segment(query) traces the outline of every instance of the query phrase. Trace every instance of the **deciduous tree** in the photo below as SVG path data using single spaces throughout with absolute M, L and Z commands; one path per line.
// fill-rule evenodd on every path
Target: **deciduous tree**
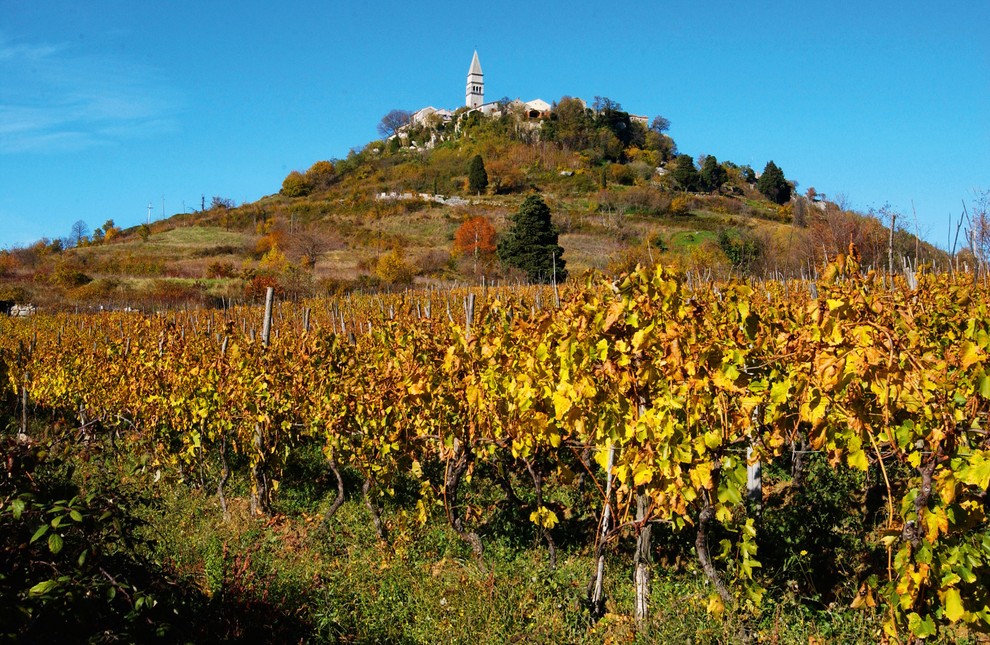
M 629 145 L 632 139 L 633 130 L 629 114 L 623 110 L 619 103 L 606 97 L 595 97 L 594 108 L 596 115 L 595 123 L 597 128 L 609 131 L 620 144 L 618 150 L 618 156 L 612 151 L 606 150 L 605 157 L 617 161 L 622 154 L 624 147 Z
M 669 120 L 663 116 L 657 115 L 651 122 L 650 130 L 658 134 L 662 134 L 669 130 L 671 124 Z
M 337 180 L 336 170 L 334 164 L 329 161 L 322 160 L 314 163 L 305 173 L 305 177 L 309 184 L 312 190 L 325 190 L 331 187 Z
M 213 196 L 210 208 L 213 209 L 219 209 L 223 210 L 232 208 L 236 205 L 233 200 L 229 198 L 225 198 L 221 196 Z
M 0 251 L 0 277 L 10 277 L 18 266 L 17 258 L 13 254 L 8 251 Z
M 80 246 L 85 242 L 89 232 L 88 226 L 84 220 L 78 220 L 72 225 L 71 229 L 70 238 L 75 246 Z
M 488 219 L 483 216 L 476 216 L 465 221 L 456 231 L 454 237 L 454 255 L 458 257 L 472 257 L 474 265 L 474 272 L 477 273 L 479 262 L 485 262 L 491 259 L 497 250 L 496 243 L 496 231 Z
M 648 149 L 656 151 L 659 155 L 660 161 L 668 161 L 676 157 L 677 153 L 677 149 L 676 144 L 672 138 L 665 134 L 651 130 L 646 133 L 644 144 Z
M 391 285 L 404 284 L 410 284 L 413 280 L 413 269 L 405 261 L 401 249 L 396 248 L 381 256 L 378 261 L 375 268 L 375 274 L 383 283 Z
M 284 178 L 280 192 L 283 196 L 290 197 L 301 197 L 310 193 L 310 185 L 305 176 L 300 172 L 293 170 Z
M 377 127 L 379 133 L 383 138 L 388 138 L 395 134 L 399 129 L 406 125 L 411 121 L 412 113 L 406 110 L 394 109 L 383 116 Z
M 799 196 L 793 205 L 793 213 L 792 222 L 794 226 L 801 228 L 807 227 L 807 216 L 810 200 Z
M 573 150 L 581 150 L 587 148 L 591 144 L 593 131 L 593 121 L 584 104 L 580 99 L 564 97 L 552 108 L 550 119 L 544 121 L 542 128 L 543 136 L 548 140 L 556 141 L 566 148 Z
M 990 190 L 976 193 L 971 209 L 967 209 L 969 217 L 969 223 L 967 230 L 971 250 L 974 254 L 984 270 L 990 261 Z
M 116 237 L 120 233 L 121 229 L 115 225 L 114 219 L 109 219 L 104 223 L 103 227 L 104 234 L 104 240 L 109 241 Z

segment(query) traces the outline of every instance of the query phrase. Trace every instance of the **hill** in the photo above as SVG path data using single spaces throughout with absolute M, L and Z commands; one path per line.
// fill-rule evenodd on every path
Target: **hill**
M 89 234 L 84 224 L 70 240 L 44 241 L 0 254 L 0 299 L 60 307 L 155 307 L 251 300 L 273 285 L 290 298 L 355 289 L 369 290 L 444 282 L 520 278 L 497 261 L 493 244 L 476 250 L 455 242 L 455 233 L 468 219 L 485 218 L 501 236 L 526 195 L 537 193 L 550 206 L 571 277 L 590 269 L 610 272 L 658 262 L 709 275 L 793 276 L 810 273 L 826 259 L 857 245 L 866 266 L 886 266 L 890 242 L 895 255 L 916 262 L 945 263 L 947 255 L 899 227 L 892 237 L 881 218 L 890 220 L 890 213 L 858 214 L 810 188 L 802 195 L 771 161 L 761 174 L 727 160 L 680 154 L 662 116 L 648 126 L 608 99 L 598 98 L 591 109 L 579 100 L 564 97 L 545 113 L 535 115 L 506 102 L 490 117 L 463 107 L 448 120 L 404 121 L 387 139 L 371 142 L 342 159 L 318 162 L 304 172 L 294 171 L 284 178 L 280 192 L 239 207 L 219 196 L 205 209 L 121 231 L 111 220 Z M 469 174 L 473 159 L 481 157 L 486 185 L 480 190 Z

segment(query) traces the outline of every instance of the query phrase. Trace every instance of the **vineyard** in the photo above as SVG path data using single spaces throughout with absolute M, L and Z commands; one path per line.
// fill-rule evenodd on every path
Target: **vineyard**
M 240 495 L 261 520 L 276 514 L 294 456 L 319 450 L 324 471 L 320 523 L 330 530 L 346 499 L 359 502 L 383 552 L 395 552 L 415 527 L 442 524 L 462 542 L 469 566 L 480 572 L 491 566 L 488 549 L 510 516 L 537 541 L 551 571 L 564 553 L 582 552 L 590 563 L 579 609 L 590 628 L 623 612 L 642 634 L 657 608 L 651 590 L 659 567 L 683 567 L 704 576 L 706 611 L 717 620 L 739 619 L 754 640 L 768 599 L 787 593 L 872 616 L 876 641 L 978 640 L 990 630 L 990 438 L 990 288 L 971 274 L 924 274 L 906 278 L 862 271 L 853 252 L 830 263 L 817 281 L 711 283 L 657 268 L 560 287 L 485 287 L 273 303 L 268 319 L 256 308 L 0 319 L 0 369 L 9 421 L 4 447 L 52 445 L 69 452 L 146 447 L 145 471 L 216 498 L 217 512 L 229 518 Z M 100 517 L 99 506 L 83 497 L 43 505 L 25 478 L 18 485 L 12 456 L 0 492 L 0 526 L 24 531 L 26 546 L 59 554 L 68 528 Z M 0 578 L 0 588 L 21 611 L 9 624 L 23 626 L 69 590 L 71 576 L 49 577 L 40 569 L 32 576 Z M 632 606 L 617 606 L 608 596 L 618 586 L 629 586 Z M 143 604 L 135 594 L 129 608 L 139 614 Z

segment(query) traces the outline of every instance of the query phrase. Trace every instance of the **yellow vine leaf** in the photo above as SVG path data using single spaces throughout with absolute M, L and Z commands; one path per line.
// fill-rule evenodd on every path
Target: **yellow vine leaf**
M 712 486 L 712 479 L 711 474 L 713 465 L 709 462 L 699 463 L 699 464 L 690 470 L 690 475 L 691 481 L 694 487 L 700 489 L 704 488 L 709 490 Z
M 861 449 L 858 450 L 850 451 L 847 456 L 847 462 L 850 467 L 865 471 L 868 469 L 868 460 L 865 451 Z
M 965 617 L 966 613 L 962 603 L 961 595 L 958 589 L 951 588 L 945 591 L 944 600 L 944 614 L 950 621 L 954 623 Z
M 718 388 L 738 393 L 744 393 L 745 390 L 735 385 L 735 381 L 739 378 L 739 371 L 735 366 L 730 364 L 719 370 L 714 370 L 712 374 L 712 383 Z
M 952 470 L 946 469 L 941 472 L 936 478 L 936 487 L 939 495 L 946 504 L 951 504 L 955 502 L 957 481 L 955 475 Z
M 721 598 L 717 593 L 714 593 L 709 596 L 707 607 L 707 611 L 714 616 L 719 617 L 724 613 L 725 606 Z
M 537 525 L 551 530 L 558 522 L 558 518 L 554 512 L 542 506 L 540 508 L 530 514 L 530 520 Z
M 571 400 L 566 396 L 560 392 L 554 392 L 552 396 L 556 419 L 561 420 L 564 418 L 571 407 Z
M 967 341 L 962 344 L 960 349 L 961 365 L 963 369 L 966 369 L 974 363 L 980 362 L 985 359 L 982 352 L 972 341 Z
M 777 405 L 786 403 L 791 383 L 789 379 L 772 384 L 770 391 L 770 398 L 771 402 Z
M 604 445 L 599 448 L 595 453 L 594 458 L 595 462 L 603 469 L 601 470 L 606 470 L 608 463 L 609 445 Z
M 635 486 L 639 486 L 651 482 L 655 474 L 648 464 L 641 463 L 637 464 L 633 472 L 633 482 Z
M 968 467 L 959 471 L 959 478 L 962 482 L 985 489 L 990 485 L 990 459 L 986 458 L 990 453 L 989 451 L 974 451 L 969 463 Z
M 978 391 L 981 396 L 986 399 L 990 399 L 990 376 L 985 375 L 979 379 L 978 384 Z

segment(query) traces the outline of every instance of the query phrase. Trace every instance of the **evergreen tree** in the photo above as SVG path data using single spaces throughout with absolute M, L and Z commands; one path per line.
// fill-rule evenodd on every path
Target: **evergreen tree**
M 482 157 L 476 154 L 472 159 L 469 166 L 469 189 L 472 194 L 480 194 L 488 187 L 488 178 Z
M 786 203 L 790 200 L 792 187 L 786 180 L 783 171 L 771 161 L 766 166 L 762 174 L 756 183 L 757 190 L 772 202 L 781 205 Z
M 563 249 L 558 244 L 558 231 L 552 223 L 550 209 L 538 195 L 531 195 L 525 199 L 519 210 L 512 217 L 512 226 L 497 246 L 497 253 L 500 260 L 507 265 L 524 271 L 531 282 L 551 283 L 555 278 L 558 283 L 566 280 L 565 262 L 562 257 Z
M 698 173 L 694 165 L 694 162 L 690 155 L 685 154 L 681 154 L 675 160 L 671 174 L 683 190 L 688 191 L 692 191 L 697 190 L 699 182 Z
M 716 192 L 728 179 L 728 172 L 718 162 L 714 156 L 708 155 L 705 159 L 699 174 L 699 182 L 703 190 L 712 193 Z

